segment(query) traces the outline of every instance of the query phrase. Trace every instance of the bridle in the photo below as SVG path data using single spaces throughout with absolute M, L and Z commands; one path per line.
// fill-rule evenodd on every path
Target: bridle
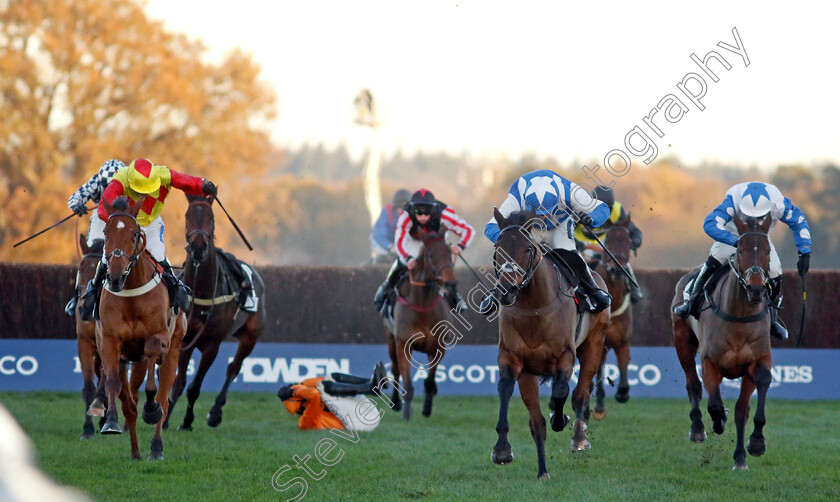
M 768 272 L 758 264 L 758 246 L 754 245 L 754 257 L 755 263 L 742 273 L 740 272 L 739 268 L 736 264 L 740 251 L 729 256 L 730 268 L 738 280 L 740 285 L 747 290 L 749 280 L 754 274 L 758 274 L 765 285 L 768 281 Z M 769 236 L 767 233 L 755 231 L 749 231 L 743 233 L 738 237 L 737 247 L 743 237 L 751 235 L 761 236 L 767 239 L 769 245 Z
M 121 275 L 120 282 L 124 284 L 132 269 L 136 263 L 140 255 L 140 242 L 142 232 L 135 216 L 127 213 L 113 213 L 108 218 L 108 224 L 113 218 L 120 217 L 130 217 L 135 227 L 133 238 L 134 249 L 131 255 L 118 247 L 106 255 L 106 263 L 110 267 L 110 262 L 112 258 L 128 257 L 129 261 L 128 265 Z
M 625 285 L 628 285 L 628 278 L 621 269 L 617 266 L 616 261 L 612 260 L 605 252 L 601 252 L 600 263 L 607 272 L 613 281 L 617 281 L 621 280 Z M 629 261 L 629 251 L 627 254 L 621 253 L 616 253 L 610 250 L 615 258 L 620 262 L 627 264 Z M 611 230 L 616 229 L 624 228 L 629 240 L 629 230 L 620 225 L 611 227 L 605 234 L 604 241 L 604 246 L 607 247 L 608 235 Z
M 454 265 L 450 259 L 446 263 L 435 269 L 430 270 L 431 274 L 423 274 L 427 277 L 432 277 L 432 280 L 427 279 L 424 281 L 416 281 L 412 276 L 411 271 L 409 274 L 409 281 L 412 286 L 430 286 L 435 285 L 440 286 L 442 283 L 440 277 L 442 271 L 448 268 L 454 268 Z M 424 273 L 427 266 L 435 262 L 435 257 L 429 249 L 428 244 L 439 241 L 445 241 L 444 236 L 440 236 L 430 238 L 424 241 L 422 254 Z
M 203 228 L 195 228 L 186 234 L 186 239 L 187 243 L 186 250 L 188 255 L 192 258 L 192 262 L 195 267 L 198 268 L 199 262 L 193 255 L 192 249 L 193 238 L 196 236 L 203 236 L 207 238 L 209 244 L 212 245 L 213 238 L 213 234 Z M 191 202 L 191 205 L 203 205 L 210 209 L 212 214 L 212 209 L 210 203 L 201 201 Z
M 501 230 L 494 247 L 494 252 L 493 263 L 496 280 L 494 287 L 499 294 L 499 300 L 500 304 L 507 307 L 511 306 L 516 302 L 516 293 L 529 285 L 543 257 L 543 253 L 529 240 L 528 249 L 528 263 L 526 268 L 524 269 L 509 256 L 505 256 L 508 260 L 499 266 L 496 258 L 499 252 L 499 240 L 504 232 L 514 229 L 521 231 L 526 231 L 525 227 L 521 225 L 510 225 Z M 512 274 L 517 273 L 522 274 L 523 278 L 520 282 L 508 288 L 501 288 L 500 283 L 500 275 L 506 273 Z M 509 303 L 503 303 L 502 299 L 509 296 L 511 299 Z M 508 253 L 501 251 L 506 255 Z

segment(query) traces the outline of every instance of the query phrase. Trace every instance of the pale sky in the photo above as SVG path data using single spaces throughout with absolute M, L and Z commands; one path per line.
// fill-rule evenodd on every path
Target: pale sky
M 562 163 L 600 162 L 609 150 L 625 147 L 624 136 L 637 125 L 652 137 L 660 157 L 673 154 L 691 166 L 706 160 L 741 166 L 773 167 L 780 163 L 840 162 L 838 150 L 840 104 L 837 21 L 840 9 L 832 4 L 785 3 L 775 7 L 766 2 L 573 2 L 459 2 L 214 0 L 150 0 L 146 10 L 151 18 L 165 21 L 167 28 L 202 40 L 211 50 L 209 58 L 236 47 L 251 53 L 262 68 L 262 76 L 277 92 L 279 117 L 271 127 L 272 138 L 282 148 L 322 142 L 329 147 L 345 142 L 353 152 L 361 152 L 372 132 L 354 124 L 353 99 L 361 88 L 369 87 L 379 103 L 384 124 L 378 137 L 387 154 L 399 148 L 409 154 L 417 150 L 517 157 L 524 153 L 554 157 Z M 677 95 L 690 109 L 676 124 L 654 117 L 665 137 L 659 139 L 641 120 L 668 94 Z M 688 72 L 698 73 L 708 85 L 701 112 L 676 86 Z M 717 84 L 690 59 L 692 52 L 701 58 L 715 50 L 732 66 L 728 72 L 714 60 L 709 65 L 719 78 Z M 732 28 L 736 27 L 750 66 L 737 54 L 716 45 L 720 42 L 736 46 Z

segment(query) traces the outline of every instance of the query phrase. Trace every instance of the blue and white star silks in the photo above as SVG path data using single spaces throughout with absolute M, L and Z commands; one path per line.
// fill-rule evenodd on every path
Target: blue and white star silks
M 766 203 L 773 221 L 768 232 L 771 233 L 777 221 L 781 221 L 789 226 L 794 234 L 794 242 L 800 253 L 811 253 L 811 238 L 808 224 L 802 211 L 797 207 L 772 184 L 760 182 L 749 182 L 735 185 L 727 191 L 723 202 L 708 215 L 704 222 L 704 231 L 716 241 L 732 246 L 736 245 L 738 232 L 732 220 L 736 212 L 743 218 L 743 207 L 755 207 L 758 212 Z M 745 199 L 746 205 L 741 202 Z
M 594 227 L 600 226 L 609 218 L 610 208 L 602 202 L 592 199 L 588 192 L 576 184 L 549 170 L 537 170 L 523 175 L 513 183 L 505 200 L 498 208 L 504 218 L 517 211 L 534 208 L 539 215 L 552 214 L 544 221 L 546 229 L 550 230 L 564 226 L 571 239 L 575 223 L 569 217 L 569 212 L 581 212 L 591 215 Z M 500 232 L 494 216 L 485 226 L 485 235 L 495 244 Z

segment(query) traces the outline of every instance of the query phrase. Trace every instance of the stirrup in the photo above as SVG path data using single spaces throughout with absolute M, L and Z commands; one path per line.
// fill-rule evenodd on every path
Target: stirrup
M 493 290 L 485 296 L 482 300 L 478 309 L 478 313 L 486 316 L 494 312 L 498 307 L 498 301 L 496 298 L 496 294 L 495 290 Z
M 76 308 L 78 304 L 78 298 L 75 294 L 67 303 L 64 310 L 66 314 L 74 318 L 76 314 Z
M 693 302 L 691 299 L 683 301 L 681 304 L 679 304 L 673 307 L 672 312 L 682 318 L 687 319 L 690 314 L 691 310 L 691 305 Z
M 772 321 L 771 324 L 770 334 L 774 337 L 781 340 L 788 340 L 788 330 L 783 327 L 778 321 Z

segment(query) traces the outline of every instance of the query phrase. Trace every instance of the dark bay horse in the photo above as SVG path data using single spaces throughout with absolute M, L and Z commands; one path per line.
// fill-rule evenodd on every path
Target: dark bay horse
M 93 402 L 97 389 L 96 380 L 100 379 L 101 361 L 97 352 L 96 344 L 95 321 L 82 321 L 80 311 L 82 301 L 77 304 L 75 312 L 75 321 L 79 363 L 83 380 L 82 394 L 86 411 L 81 439 L 93 439 L 95 432 L 91 417 L 87 411 Z M 87 246 L 87 238 L 81 234 L 79 241 L 82 252 L 82 256 L 79 266 L 76 279 L 76 289 L 77 297 L 81 298 L 87 284 L 94 276 L 102 257 L 104 241 L 100 239 L 96 239 L 91 247 Z
M 188 407 L 179 430 L 191 430 L 194 419 L 194 404 L 199 396 L 203 380 L 207 372 L 215 360 L 222 342 L 231 335 L 238 339 L 238 347 L 234 357 L 227 367 L 225 383 L 207 417 L 207 424 L 215 428 L 222 422 L 222 408 L 226 402 L 229 386 L 239 373 L 243 361 L 252 351 L 258 339 L 264 331 L 266 317 L 264 305 L 265 287 L 259 274 L 250 266 L 251 279 L 258 299 L 256 312 L 240 311 L 236 298 L 241 286 L 233 278 L 231 267 L 240 266 L 237 262 L 222 255 L 223 251 L 214 245 L 214 216 L 212 207 L 215 197 L 188 196 L 190 203 L 185 216 L 187 255 L 183 279 L 184 283 L 192 289 L 193 299 L 188 318 L 187 330 L 179 360 L 179 370 L 170 397 L 170 412 L 186 387 L 187 371 L 193 351 L 198 348 L 201 356 L 195 375 L 187 390 Z M 168 417 L 163 427 L 168 427 Z
M 610 322 L 605 331 L 604 351 L 596 377 L 596 403 L 593 413 L 593 418 L 600 419 L 606 418 L 606 410 L 604 401 L 605 393 L 603 382 L 604 376 L 604 365 L 608 351 L 612 349 L 616 355 L 619 371 L 619 381 L 615 397 L 616 401 L 623 403 L 629 400 L 628 366 L 630 359 L 630 340 L 633 330 L 633 316 L 628 275 L 603 251 L 595 271 L 604 279 L 608 291 L 612 298 Z M 631 242 L 629 230 L 630 219 L 628 214 L 626 221 L 620 225 L 612 226 L 605 234 L 603 243 L 622 267 L 627 268 L 630 255 Z
M 571 419 L 563 411 L 573 373 L 576 358 L 580 363 L 578 382 L 572 395 L 572 407 L 575 413 L 574 430 L 571 447 L 574 452 L 591 448 L 587 435 L 590 386 L 602 356 L 605 330 L 609 321 L 609 312 L 605 310 L 596 314 L 586 313 L 579 321 L 574 292 L 545 255 L 542 245 L 534 242 L 529 229 L 536 218 L 535 211 L 513 213 L 506 219 L 496 208 L 493 213 L 501 231 L 495 246 L 494 267 L 501 292 L 499 320 L 499 375 L 498 392 L 500 400 L 499 420 L 496 429 L 499 438 L 492 451 L 492 460 L 498 464 L 506 464 L 514 460 L 507 434 L 509 430 L 508 407 L 517 381 L 522 399 L 529 412 L 529 426 L 536 445 L 538 460 L 538 479 L 549 479 L 545 459 L 546 421 L 540 410 L 539 393 L 540 380 L 551 381 L 550 416 L 553 431 L 562 431 Z M 594 278 L 601 288 L 605 287 L 602 279 L 593 272 Z
M 169 406 L 167 397 L 175 378 L 178 356 L 186 328 L 186 315 L 182 312 L 175 315 L 169 304 L 169 295 L 152 258 L 145 251 L 146 237 L 136 219 L 145 197 L 130 207 L 127 196 L 115 199 L 113 206 L 104 199 L 103 204 L 108 216 L 105 227 L 105 251 L 108 270 L 99 305 L 100 320 L 97 324 L 96 340 L 106 381 L 105 388 L 108 402 L 101 434 L 122 434 L 116 404 L 118 396 L 130 435 L 132 459 L 141 459 L 136 436 L 137 403 L 127 376 L 127 362 L 139 362 L 132 373 L 132 381 L 137 387 L 146 368 L 146 402 L 141 416 L 146 423 L 156 425 L 151 445 L 151 459 L 163 459 L 162 423 Z M 155 380 L 156 363 L 160 365 L 158 385 Z
M 696 370 L 695 358 L 699 353 L 703 383 L 708 394 L 708 413 L 712 417 L 714 433 L 723 434 L 727 416 L 720 390 L 722 378 L 741 379 L 740 394 L 736 404 L 735 422 L 737 435 L 733 469 L 747 469 L 746 452 L 758 457 L 764 453 L 765 400 L 772 379 L 771 370 L 772 364 L 767 286 L 770 255 L 770 242 L 767 233 L 773 219 L 768 216 L 760 220 L 748 218 L 742 222 L 736 214 L 734 221 L 739 234 L 736 252 L 730 258 L 728 267 L 724 264 L 724 276 L 712 286 L 706 297 L 712 303 L 700 313 L 699 320 L 693 318 L 683 319 L 672 313 L 671 317 L 675 348 L 686 377 L 686 386 L 691 407 L 690 415 L 691 421 L 690 441 L 703 442 L 706 436 L 699 405 L 702 395 L 701 383 Z M 758 393 L 753 432 L 745 451 L 744 442 L 745 426 L 749 416 L 750 396 L 757 389 Z M 700 268 L 696 268 L 678 281 L 672 307 L 682 302 L 684 289 Z
M 452 342 L 447 343 L 443 338 L 449 331 L 452 318 L 448 301 L 440 293 L 445 283 L 455 281 L 452 252 L 443 235 L 433 232 L 426 232 L 420 229 L 417 237 L 424 243 L 416 261 L 416 267 L 409 271 L 409 279 L 400 285 L 394 310 L 393 327 L 386 321 L 389 354 L 392 362 L 392 372 L 396 384 L 403 379 L 404 403 L 400 404 L 400 393 L 397 384 L 394 385 L 393 401 L 395 409 L 402 409 L 405 420 L 411 419 L 411 403 L 415 394 L 411 376 L 411 367 L 428 371 L 424 384 L 424 400 L 422 414 L 427 417 L 431 415 L 433 399 L 437 392 L 435 377 L 437 366 Z M 412 356 L 413 350 L 427 354 L 429 365 L 418 363 Z

